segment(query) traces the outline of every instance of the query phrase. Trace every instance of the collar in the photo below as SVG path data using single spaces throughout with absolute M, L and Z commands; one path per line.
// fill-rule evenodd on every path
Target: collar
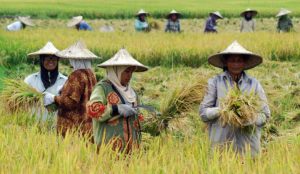
M 246 72 L 244 70 L 241 75 L 241 77 L 238 82 L 238 84 L 244 83 L 249 81 L 250 79 Z M 233 80 L 231 76 L 228 71 L 225 71 L 225 72 L 221 74 L 222 79 L 227 79 L 231 81 L 229 82 L 233 82 Z

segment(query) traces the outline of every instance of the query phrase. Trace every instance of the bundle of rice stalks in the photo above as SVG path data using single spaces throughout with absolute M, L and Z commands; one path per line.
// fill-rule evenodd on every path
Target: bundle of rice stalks
M 223 125 L 227 124 L 233 126 L 237 128 L 243 128 L 254 123 L 256 121 L 258 113 L 260 112 L 261 108 L 261 103 L 259 98 L 254 92 L 246 93 L 245 94 L 241 92 L 237 86 L 236 85 L 230 89 L 227 94 L 225 98 L 222 99 L 220 103 L 220 107 L 221 111 L 220 112 L 222 123 Z
M 192 83 L 187 84 L 183 83 L 180 85 L 177 83 L 172 90 L 172 91 L 162 98 L 160 105 L 160 115 L 148 113 L 144 114 L 145 121 L 142 125 L 144 132 L 148 132 L 152 135 L 158 135 L 161 131 L 165 130 L 169 127 L 171 128 L 167 130 L 173 131 L 172 130 L 178 131 L 179 129 L 183 130 L 184 129 L 188 130 L 190 125 L 185 123 L 189 122 L 183 117 L 186 117 L 186 113 L 190 112 L 194 107 L 200 103 L 204 95 L 205 90 L 206 86 L 206 79 L 200 79 L 198 78 L 202 76 L 197 76 L 192 79 L 197 79 L 197 80 Z M 173 119 L 179 119 L 176 121 L 171 122 L 176 123 L 169 126 L 169 122 Z M 184 121 L 177 121 L 179 120 L 186 120 Z
M 149 23 L 150 29 L 152 29 L 159 30 L 160 28 L 160 26 L 158 22 L 153 19 L 149 19 Z
M 34 107 L 38 107 L 42 109 L 44 108 L 43 105 L 43 94 L 37 91 L 33 88 L 28 85 L 22 80 L 7 79 L 3 79 L 2 81 L 4 87 L 0 94 L 1 99 L 2 101 L 2 105 L 6 110 L 8 112 L 12 113 L 22 111 L 29 111 Z

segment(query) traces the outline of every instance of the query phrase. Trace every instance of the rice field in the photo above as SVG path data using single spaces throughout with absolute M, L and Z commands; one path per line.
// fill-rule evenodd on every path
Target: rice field
M 260 11 L 259 17 L 274 17 L 280 8 L 289 8 L 294 12 L 293 15 L 300 16 L 300 9 L 298 0 L 263 0 L 265 1 L 257 0 L 246 0 L 242 1 L 238 0 L 221 0 L 217 1 L 205 0 L 186 0 L 188 1 L 174 0 L 171 2 L 167 0 L 146 0 L 142 1 L 128 0 L 115 0 L 111 1 L 103 0 L 51 0 L 47 1 L 39 0 L 1 0 L 0 12 L 0 16 L 30 15 L 36 18 L 69 18 L 74 15 L 82 15 L 89 19 L 102 18 L 108 19 L 115 18 L 133 18 L 134 14 L 140 9 L 143 8 L 151 13 L 153 17 L 158 18 L 164 17 L 170 10 L 175 9 L 183 13 L 184 18 L 201 18 L 206 17 L 209 12 L 219 10 L 227 17 L 238 17 L 242 10 L 249 8 L 254 8 Z
M 267 17 L 272 16 L 282 5 L 294 11 L 293 15 L 300 15 L 300 11 L 295 0 L 283 1 L 234 1 L 236 0 L 214 2 L 205 0 L 197 1 L 191 0 L 187 2 L 175 0 L 172 8 L 169 1 L 156 1 L 152 4 L 147 1 L 87 1 L 82 7 L 82 1 L 77 0 L 49 1 L 27 0 L 22 3 L 18 0 L 8 1 L 1 0 L 0 14 L 13 15 L 22 13 L 33 15 L 38 26 L 18 32 L 8 32 L 0 29 L 0 97 L 0 173 L 194 173 L 245 173 L 249 174 L 266 173 L 300 173 L 300 89 L 300 18 L 293 18 L 295 32 L 284 34 L 275 33 L 276 19 Z M 105 75 L 105 70 L 95 66 L 108 59 L 124 46 L 138 60 L 151 68 L 146 73 L 134 73 L 132 80 L 132 85 L 145 105 L 149 105 L 162 114 L 143 112 L 146 122 L 142 123 L 143 137 L 141 148 L 130 155 L 118 154 L 105 145 L 97 152 L 96 146 L 70 132 L 64 140 L 57 135 L 50 122 L 42 123 L 36 121 L 29 110 L 28 102 L 36 100 L 39 105 L 41 96 L 25 87 L 21 81 L 29 74 L 39 71 L 38 59 L 27 59 L 27 54 L 37 50 L 49 40 L 59 49 L 64 49 L 78 40 L 83 40 L 90 49 L 103 59 L 93 62 L 93 66 L 97 79 L 101 80 Z M 236 155 L 231 151 L 214 151 L 210 149 L 206 126 L 199 117 L 198 108 L 206 88 L 207 80 L 222 71 L 207 64 L 208 56 L 222 50 L 234 40 L 236 40 L 250 50 L 263 56 L 263 64 L 246 72 L 260 81 L 266 93 L 271 111 L 271 120 L 264 128 L 262 134 L 262 153 L 254 159 L 248 154 L 243 157 Z M 165 19 L 150 19 L 157 21 L 161 28 L 147 33 L 136 33 L 133 29 L 133 19 L 114 19 L 118 18 L 131 18 L 133 13 L 141 7 L 154 13 L 153 17 L 160 17 L 171 8 L 181 9 L 187 18 L 204 17 L 213 6 L 233 18 L 220 21 L 218 34 L 203 34 L 204 19 L 182 19 L 183 34 L 163 33 Z M 255 7 L 263 12 L 257 20 L 257 33 L 239 33 L 239 18 L 236 18 L 240 11 L 248 6 Z M 67 18 L 75 14 L 82 13 L 81 8 L 94 30 L 90 32 L 79 32 L 65 27 Z M 72 71 L 68 61 L 61 61 L 59 70 L 67 76 Z M 111 24 L 116 30 L 112 33 L 101 33 L 98 28 L 105 24 Z M 20 105 L 10 105 L 10 102 L 21 100 L 19 112 L 11 112 L 7 109 Z M 2 18 L 0 22 L 1 29 L 14 20 L 9 18 Z M 118 8 L 123 7 L 121 13 L 114 13 Z M 27 102 L 26 95 L 30 95 L 33 99 Z M 93 19 L 98 17 L 110 19 Z M 232 4 L 237 6 L 232 10 Z

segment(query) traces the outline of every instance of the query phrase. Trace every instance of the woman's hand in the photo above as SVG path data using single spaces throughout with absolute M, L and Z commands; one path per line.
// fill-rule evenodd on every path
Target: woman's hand
M 118 107 L 118 111 L 120 115 L 127 118 L 128 117 L 133 116 L 137 114 L 137 109 L 136 109 L 131 106 L 127 104 L 118 104 L 117 107 Z
M 54 99 L 55 95 L 52 94 L 48 92 L 44 92 L 43 95 L 44 93 L 44 100 L 43 98 L 44 106 L 46 106 L 50 105 L 55 102 Z

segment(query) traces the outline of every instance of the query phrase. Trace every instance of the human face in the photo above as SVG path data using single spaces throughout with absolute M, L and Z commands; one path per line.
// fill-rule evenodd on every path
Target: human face
M 127 86 L 129 83 L 131 79 L 133 71 L 134 72 L 136 68 L 137 67 L 129 67 L 123 71 L 121 75 L 121 83 L 123 86 Z
M 58 58 L 55 56 L 49 55 L 45 57 L 43 63 L 44 68 L 49 71 L 52 71 L 57 67 L 58 63 Z
M 177 19 L 177 15 L 176 14 L 172 14 L 171 16 L 171 20 L 174 21 L 178 20 Z
M 141 21 L 145 21 L 146 14 L 145 16 L 145 14 L 141 14 L 139 17 L 139 18 Z
M 230 74 L 235 75 L 240 75 L 244 69 L 246 64 L 245 59 L 242 55 L 230 55 L 226 60 L 226 65 Z

